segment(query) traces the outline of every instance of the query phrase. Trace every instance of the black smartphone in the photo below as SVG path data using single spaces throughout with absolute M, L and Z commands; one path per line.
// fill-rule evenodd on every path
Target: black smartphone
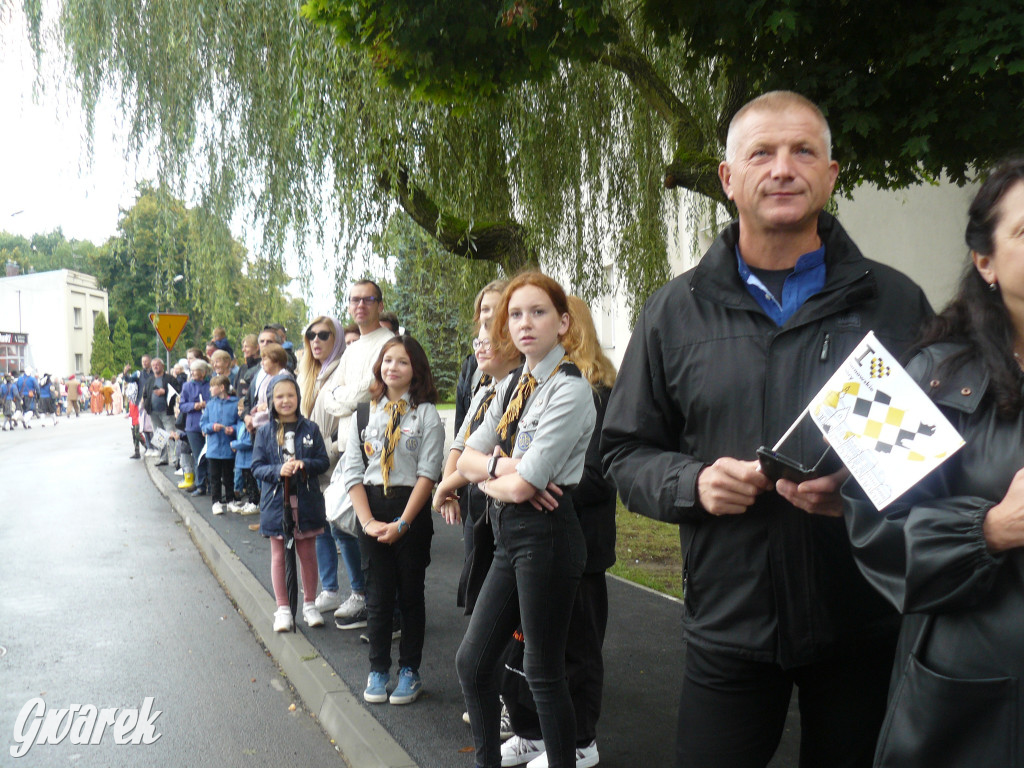
M 832 473 L 837 470 L 838 457 L 830 447 L 825 451 L 813 467 L 808 467 L 765 446 L 761 446 L 756 451 L 762 470 L 767 477 L 774 481 L 782 478 L 798 483 Z

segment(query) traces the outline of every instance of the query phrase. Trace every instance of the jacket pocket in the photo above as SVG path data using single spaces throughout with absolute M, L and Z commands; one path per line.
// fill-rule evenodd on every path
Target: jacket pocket
M 912 653 L 908 658 L 905 673 L 893 697 L 879 741 L 875 763 L 876 768 L 911 768 L 917 766 L 932 768 L 1022 768 L 1017 746 L 1017 682 L 1016 678 L 961 679 L 944 676 L 929 669 Z

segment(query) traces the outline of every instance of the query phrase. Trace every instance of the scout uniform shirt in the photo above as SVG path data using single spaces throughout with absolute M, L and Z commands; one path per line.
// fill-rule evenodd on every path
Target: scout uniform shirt
M 420 476 L 436 481 L 440 477 L 444 460 L 444 427 L 434 404 L 421 403 L 414 409 L 410 406 L 408 411 L 401 417 L 398 444 L 395 448 L 393 465 L 389 474 L 389 487 L 413 487 Z M 377 402 L 370 404 L 370 413 L 364 434 L 359 434 L 357 419 L 352 418 L 346 449 L 343 456 L 344 465 L 342 478 L 346 491 L 357 484 L 382 486 L 381 457 L 389 414 L 385 408 L 386 398 Z M 365 472 L 363 464 L 364 454 L 368 461 Z M 402 399 L 409 403 L 409 396 L 407 392 Z
M 536 387 L 524 406 L 513 448 L 512 458 L 522 458 L 516 470 L 524 480 L 537 489 L 545 489 L 550 481 L 562 487 L 577 484 L 582 476 L 587 448 L 595 425 L 596 415 L 591 387 L 582 376 L 556 372 L 566 354 L 561 344 L 557 344 L 531 372 L 537 381 Z M 489 456 L 499 441 L 496 429 L 504 414 L 506 389 L 518 386 L 518 380 L 511 376 L 502 381 L 481 426 L 465 441 L 466 446 Z
M 476 389 L 462 424 L 457 426 L 453 444 L 450 450 L 464 451 L 467 434 L 479 409 L 485 400 L 490 396 L 492 403 L 499 383 L 492 378 L 490 383 Z M 510 385 L 515 386 L 516 380 Z

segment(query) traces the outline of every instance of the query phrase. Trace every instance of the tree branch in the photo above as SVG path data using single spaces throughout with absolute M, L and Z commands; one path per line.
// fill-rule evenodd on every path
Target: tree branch
M 656 70 L 647 56 L 635 45 L 624 24 L 618 24 L 619 40 L 609 47 L 601 58 L 601 62 L 625 75 L 648 104 L 670 127 L 674 149 L 673 158 L 664 171 L 664 186 L 668 189 L 683 187 L 705 195 L 719 202 L 727 201 L 717 178 L 718 157 L 716 153 L 707 149 L 716 147 L 715 137 L 706 135 L 690 109 L 675 93 Z
M 378 185 L 392 195 L 416 224 L 433 237 L 447 251 L 463 258 L 499 263 L 509 276 L 529 267 L 538 266 L 536 255 L 527 245 L 525 227 L 515 220 L 496 222 L 473 223 L 442 213 L 437 205 L 422 188 L 410 184 L 407 171 L 401 169 L 396 180 L 387 171 L 378 176 Z

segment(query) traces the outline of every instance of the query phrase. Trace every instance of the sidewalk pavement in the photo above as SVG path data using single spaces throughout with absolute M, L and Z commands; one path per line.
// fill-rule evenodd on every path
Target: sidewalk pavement
M 448 526 L 435 516 L 430 568 L 426 580 L 426 636 L 421 670 L 425 693 L 414 705 L 368 705 L 361 699 L 368 672 L 368 646 L 358 639 L 362 630 L 338 631 L 330 614 L 324 614 L 325 627 L 309 629 L 298 616 L 296 633 L 273 633 L 272 626 L 275 606 L 270 579 L 269 541 L 247 527 L 259 518 L 229 513 L 213 517 L 209 495 L 192 499 L 179 491 L 171 467 L 158 467 L 149 458 L 145 462 L 152 481 L 183 520 L 210 567 L 352 768 L 470 768 L 474 765 L 471 732 L 462 719 L 464 704 L 453 661 L 468 620 L 456 605 L 456 591 L 464 553 L 461 526 Z M 667 767 L 674 764 L 674 741 L 683 656 L 681 602 L 609 575 L 609 622 L 604 649 L 605 691 L 598 731 L 599 764 L 605 768 Z M 770 768 L 787 768 L 798 764 L 798 723 L 794 698 L 781 745 Z M 397 643 L 393 644 L 393 665 L 397 664 Z

